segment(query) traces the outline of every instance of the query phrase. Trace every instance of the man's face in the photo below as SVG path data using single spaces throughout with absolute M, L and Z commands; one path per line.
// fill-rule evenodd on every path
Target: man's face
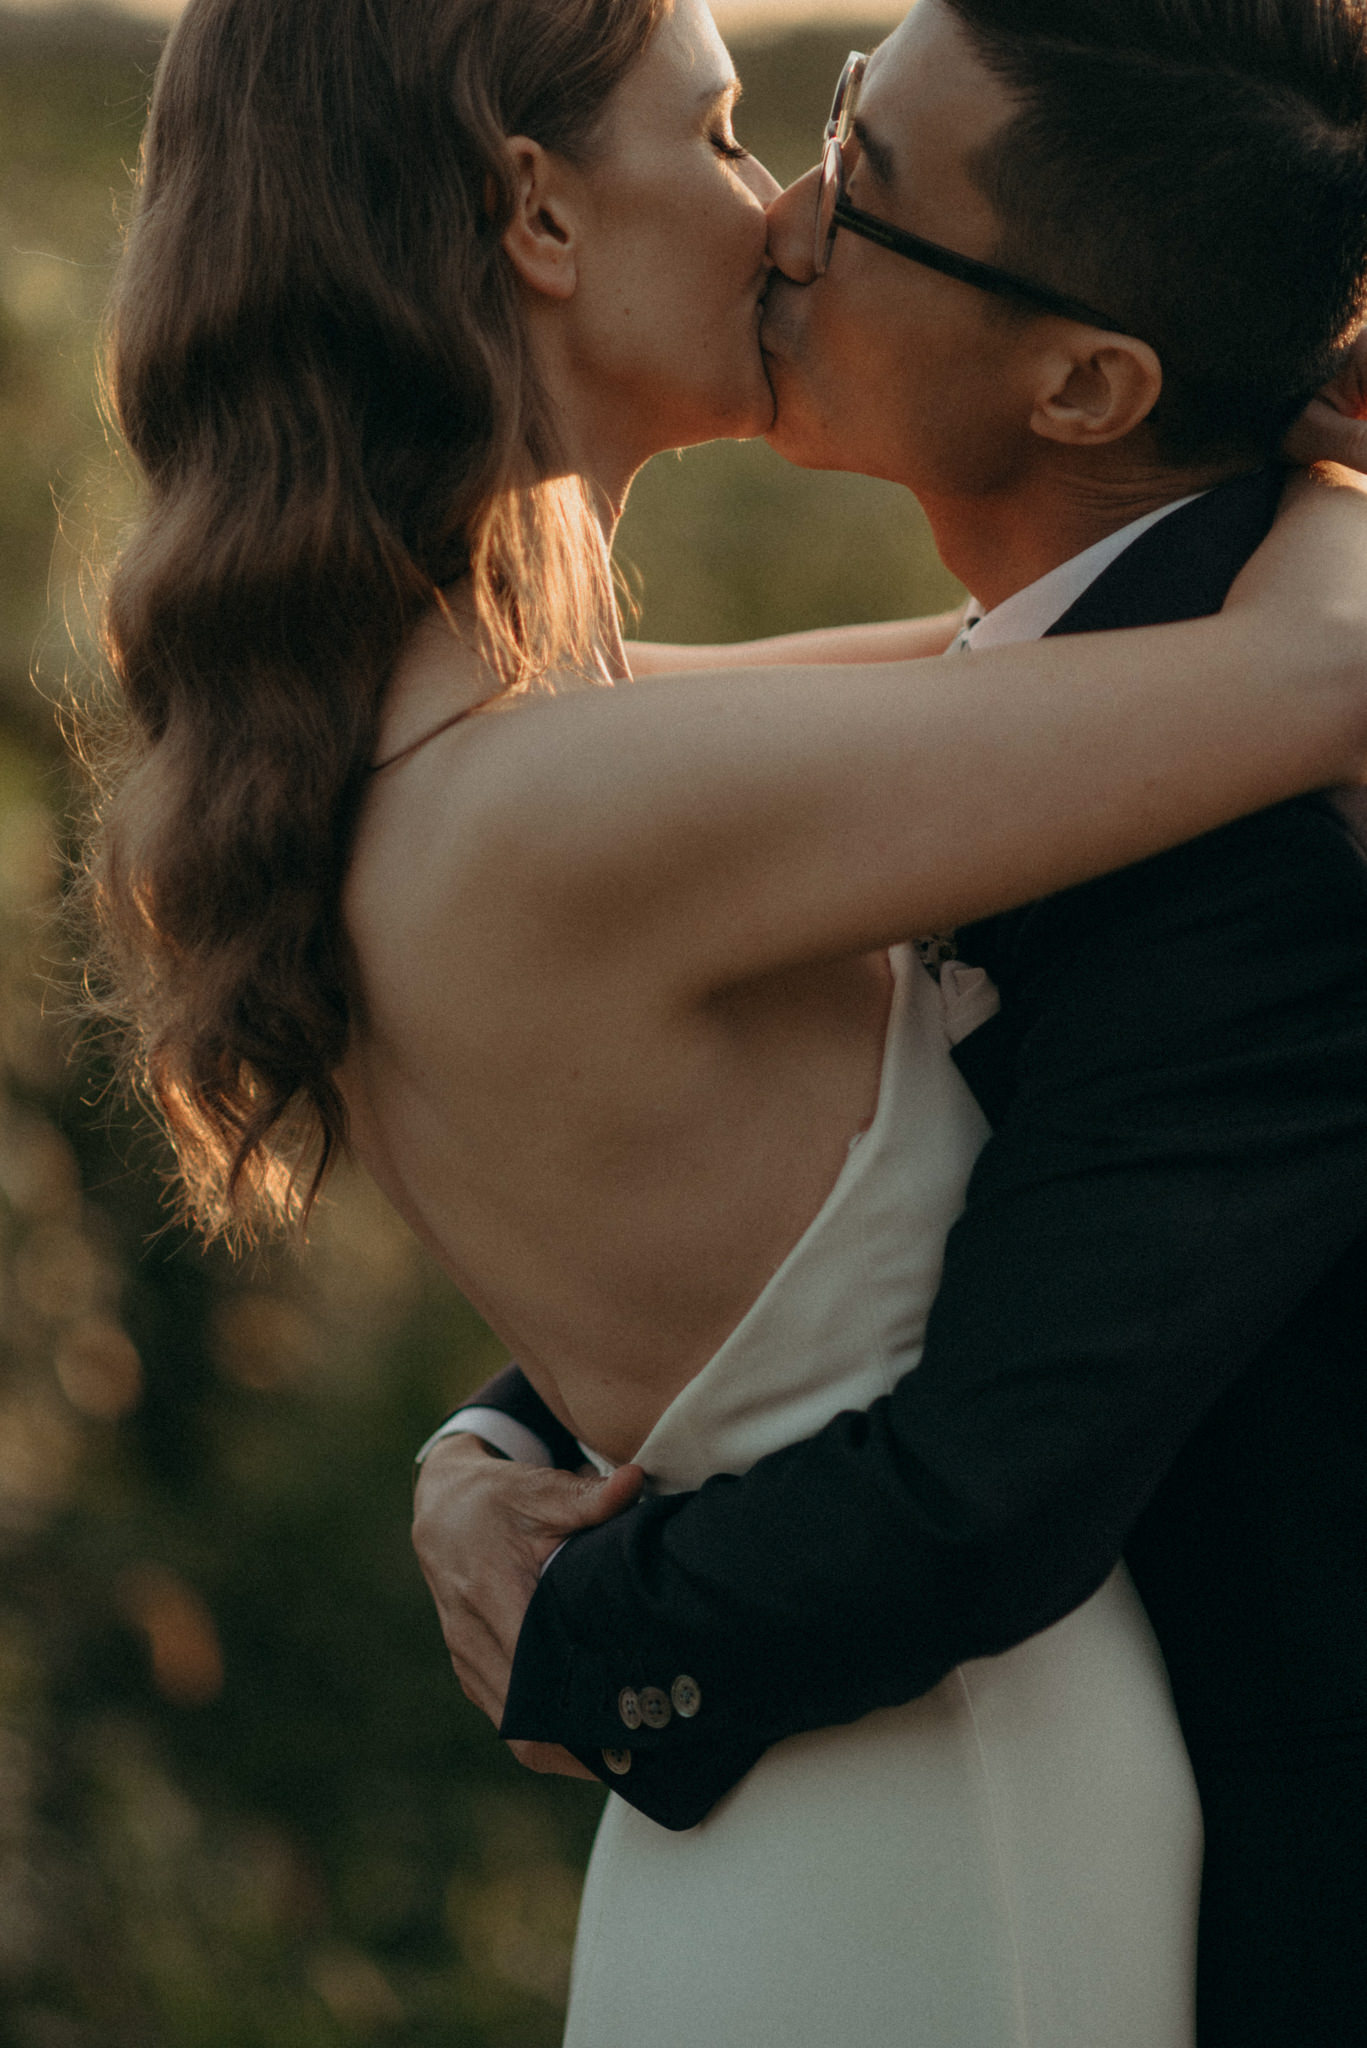
M 824 276 L 814 278 L 812 251 L 818 172 L 811 172 L 772 204 L 769 251 L 776 262 L 761 333 L 778 412 L 769 440 L 789 460 L 810 467 L 860 471 L 903 482 L 927 500 L 1005 490 L 1032 449 L 1027 364 L 1032 323 L 1008 316 L 989 295 L 841 229 Z M 855 127 L 862 146 L 847 183 L 852 204 L 964 255 L 992 261 L 999 236 L 996 215 L 966 168 L 976 152 L 1015 114 L 1016 102 L 977 57 L 943 0 L 920 0 L 898 29 L 869 59 Z

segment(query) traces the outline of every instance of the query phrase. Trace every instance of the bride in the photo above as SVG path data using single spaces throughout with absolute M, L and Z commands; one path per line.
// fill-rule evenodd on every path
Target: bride
M 1008 648 L 941 665 L 949 620 L 742 650 L 725 669 L 635 680 L 612 605 L 606 548 L 634 471 L 661 448 L 766 430 L 773 408 L 757 345 L 771 182 L 734 139 L 732 67 L 699 0 L 190 0 L 162 61 L 113 317 L 110 380 L 147 503 L 112 577 L 105 626 L 120 701 L 89 859 L 102 1001 L 176 1147 L 184 1205 L 208 1233 L 244 1234 L 304 1217 L 339 1148 L 354 1152 L 585 1445 L 607 1465 L 640 1456 L 658 1486 L 689 1486 L 867 1400 L 914 1362 L 944 1240 L 986 1126 L 948 1056 L 974 991 L 929 978 L 907 941 L 1038 896 L 1363 767 L 1367 698 L 1352 574 L 1365 514 L 1353 491 L 1302 491 L 1215 622 Z M 655 2040 L 986 2046 L 1016 2040 L 1024 1976 L 1053 2048 L 1141 2047 L 1188 2043 L 1199 1819 L 1159 1660 L 1135 1598 L 1120 1574 L 1068 1622 L 913 1705 L 776 1749 L 706 1826 L 673 1838 L 613 1801 L 591 1878 L 570 2038 L 611 2048 L 648 2025 Z

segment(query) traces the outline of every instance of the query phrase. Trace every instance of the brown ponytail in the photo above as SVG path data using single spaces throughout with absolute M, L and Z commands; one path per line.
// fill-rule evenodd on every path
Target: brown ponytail
M 501 138 L 519 132 L 582 159 L 608 96 L 643 50 L 669 0 L 190 0 L 161 61 L 143 151 L 137 204 L 112 303 L 106 379 L 117 421 L 146 481 L 143 515 L 109 578 L 103 637 L 118 707 L 112 745 L 85 721 L 81 751 L 100 761 L 98 815 L 88 859 L 98 1005 L 124 1030 L 129 1070 L 165 1121 L 178 1158 L 185 1208 L 207 1232 L 245 1235 L 305 1212 L 346 1129 L 333 1074 L 348 1042 L 347 965 L 337 902 L 382 692 L 406 634 L 441 591 L 467 576 L 487 656 L 507 689 L 557 666 L 585 664 L 609 598 L 595 529 L 578 480 L 557 479 L 554 429 L 531 365 L 500 236 L 512 204 Z

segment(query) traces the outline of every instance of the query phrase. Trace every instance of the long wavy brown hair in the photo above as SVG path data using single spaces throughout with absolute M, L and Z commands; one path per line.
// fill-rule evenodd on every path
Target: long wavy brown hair
M 106 356 L 106 392 L 145 483 L 142 513 L 110 572 L 102 617 L 114 717 L 78 716 L 79 750 L 95 770 L 96 812 L 85 867 L 94 1002 L 120 1034 L 126 1070 L 162 1118 L 176 1152 L 181 1206 L 207 1233 L 246 1236 L 305 1214 L 347 1130 L 333 1074 L 348 1044 L 348 969 L 338 901 L 383 690 L 412 625 L 464 577 L 498 688 L 515 689 L 556 667 L 583 667 L 611 597 L 583 484 L 558 472 L 555 426 L 529 356 L 514 277 L 499 242 L 514 202 L 503 138 L 522 133 L 575 160 L 590 160 L 608 98 L 641 54 L 671 0 L 190 0 L 158 68 L 129 233 L 113 293 Z

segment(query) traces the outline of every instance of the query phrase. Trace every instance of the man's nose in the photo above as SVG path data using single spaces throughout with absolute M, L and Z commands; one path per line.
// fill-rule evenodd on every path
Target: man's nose
M 815 276 L 814 247 L 816 213 L 821 172 L 819 166 L 815 166 L 778 195 L 768 207 L 768 253 L 771 263 L 793 282 L 805 284 L 812 282 Z

